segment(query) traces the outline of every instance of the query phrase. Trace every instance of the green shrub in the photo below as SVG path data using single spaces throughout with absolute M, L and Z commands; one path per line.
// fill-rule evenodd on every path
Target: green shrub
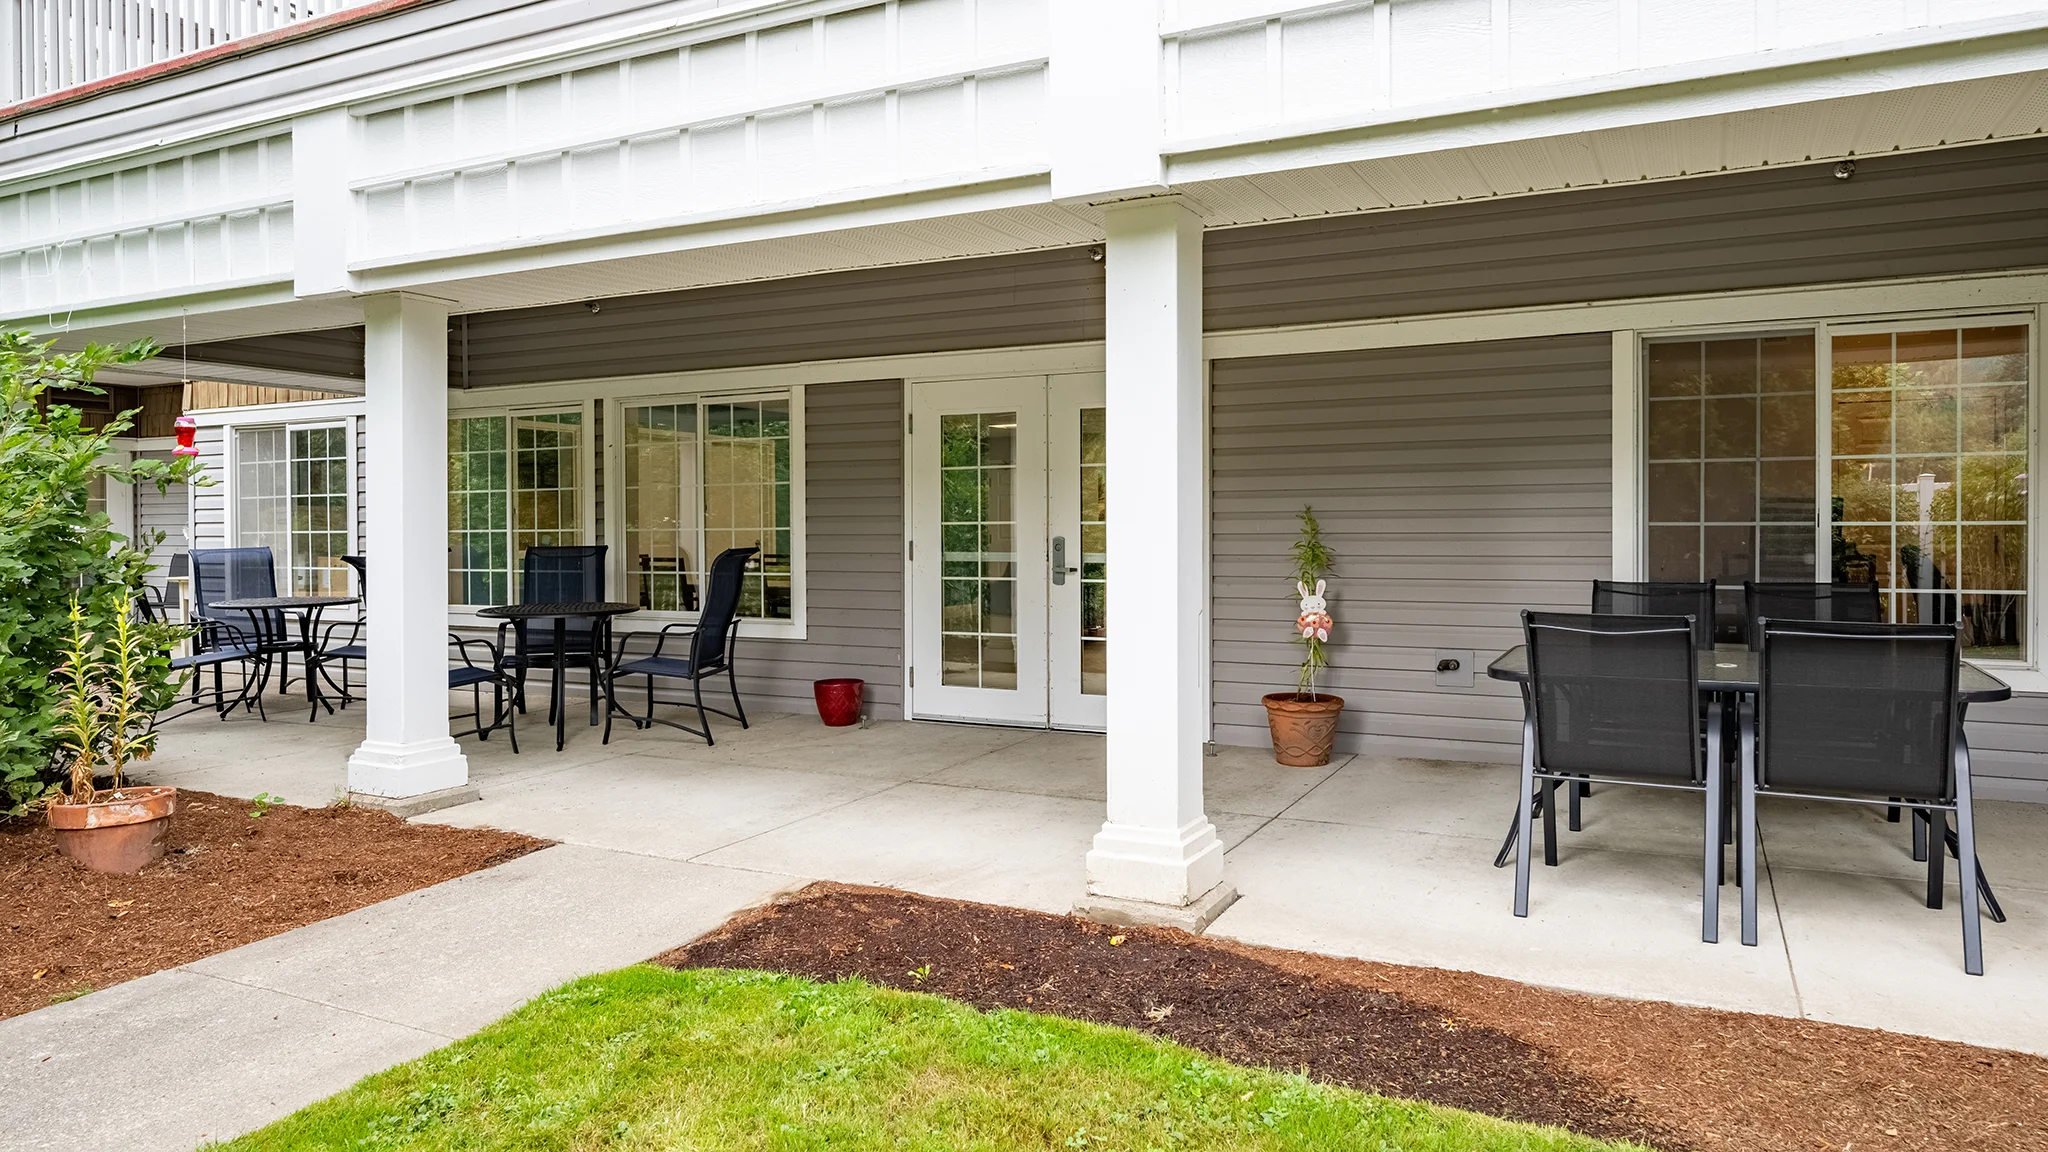
M 171 484 L 194 482 L 199 470 L 194 457 L 120 464 L 108 458 L 113 440 L 131 429 L 133 412 L 122 413 L 97 430 L 86 428 L 80 411 L 46 398 L 52 387 L 103 395 L 91 380 L 99 367 L 143 361 L 158 350 L 147 339 L 118 348 L 95 344 L 75 353 L 55 354 L 51 342 L 34 340 L 26 332 L 0 332 L 0 820 L 19 815 L 48 798 L 65 779 L 57 732 L 65 643 L 71 634 L 74 596 L 85 607 L 84 629 L 108 636 L 150 568 L 146 550 L 158 541 L 142 541 L 140 548 L 114 531 L 106 514 L 89 511 L 88 493 L 95 476 L 114 484 L 155 484 L 161 492 Z M 167 664 L 155 662 L 151 675 L 170 680 Z

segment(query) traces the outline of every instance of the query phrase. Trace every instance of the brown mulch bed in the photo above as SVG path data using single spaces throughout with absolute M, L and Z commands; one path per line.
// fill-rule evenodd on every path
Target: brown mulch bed
M 386 812 L 343 807 L 305 808 L 272 803 L 258 818 L 252 801 L 181 789 L 166 856 L 132 877 L 87 872 L 57 852 L 52 834 L 39 818 L 0 822 L 0 1019 L 194 960 L 528 854 L 549 842 L 509 832 L 407 823 Z
M 1470 973 L 1346 960 L 1208 940 L 1169 930 L 1113 930 L 1070 917 L 819 883 L 656 959 L 674 967 L 756 967 L 830 980 L 855 975 L 876 984 L 940 994 L 975 1005 L 1039 1011 L 1140 1030 L 1240 1063 L 1303 1071 L 1319 1080 L 1646 1144 L 1671 1151 L 1911 1149 L 1978 1152 L 2048 1148 L 2048 1060 L 2001 1050 L 1808 1021 L 1573 994 Z

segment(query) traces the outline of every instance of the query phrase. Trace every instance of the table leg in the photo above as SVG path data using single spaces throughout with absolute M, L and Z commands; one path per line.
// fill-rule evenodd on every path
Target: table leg
M 564 675 L 566 634 L 566 618 L 557 616 L 554 621 L 554 655 L 551 685 L 554 714 L 557 732 L 557 751 L 561 751 L 565 745 L 565 724 L 566 710 L 564 697 L 565 679 Z
M 599 723 L 598 697 L 602 683 L 600 653 L 605 641 L 603 633 L 607 620 L 601 617 L 591 619 L 590 683 L 589 698 L 589 726 L 595 727 Z

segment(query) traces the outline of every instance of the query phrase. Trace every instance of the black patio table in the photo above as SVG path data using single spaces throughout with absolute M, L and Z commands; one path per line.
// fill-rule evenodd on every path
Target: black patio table
M 1760 654 L 1742 645 L 1696 651 L 1697 690 L 1710 707 L 1708 723 L 1710 746 L 1717 749 L 1720 711 L 1725 701 L 1760 692 Z M 1963 660 L 1959 669 L 1958 695 L 1966 711 L 1968 704 L 2010 700 L 2012 689 L 1992 675 Z M 1486 670 L 1489 678 L 1522 684 L 1525 709 L 1530 706 L 1526 688 L 1530 680 L 1526 645 L 1515 645 L 1493 661 Z M 1980 864 L 1977 870 L 1978 885 L 1994 921 L 2003 922 L 2005 918 Z M 1522 831 L 1518 817 L 1495 863 L 1500 867 Z M 1945 827 L 1946 845 L 1953 850 L 1959 846 L 1956 830 Z M 1959 730 L 1958 735 L 1967 756 L 1967 740 Z M 1545 808 L 1547 821 L 1554 820 L 1554 813 Z M 1915 826 L 1916 852 L 1920 834 Z M 1942 847 L 1930 845 L 1930 850 L 1940 852 Z M 1547 844 L 1555 844 L 1554 837 L 1547 837 Z M 1544 798 L 1540 792 L 1537 801 L 1540 806 Z
M 259 645 L 272 644 L 286 647 L 285 655 L 294 648 L 307 656 L 306 697 L 313 716 L 317 716 L 319 707 L 325 705 L 331 714 L 333 709 L 318 690 L 310 659 L 321 613 L 328 607 L 357 603 L 358 597 L 340 596 L 273 596 L 216 601 L 210 607 L 214 610 L 244 612 L 248 614 L 252 631 Z M 268 616 L 272 612 L 297 614 L 300 628 L 300 641 L 294 646 L 283 637 L 271 637 Z
M 609 640 L 610 622 L 614 617 L 639 611 L 639 605 L 622 602 L 537 602 L 494 606 L 478 610 L 477 616 L 510 621 L 554 619 L 554 641 L 551 682 L 551 705 L 555 718 L 558 752 L 565 746 L 566 726 L 566 708 L 563 696 L 567 619 L 588 618 L 594 622 L 591 632 L 591 685 L 594 726 L 596 694 L 606 689 L 604 670 L 609 661 Z

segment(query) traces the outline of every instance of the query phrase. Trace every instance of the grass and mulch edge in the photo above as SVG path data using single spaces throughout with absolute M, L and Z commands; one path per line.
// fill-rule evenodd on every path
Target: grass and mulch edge
M 1012 1009 L 983 1010 L 935 995 L 884 988 L 855 978 L 827 983 L 779 973 L 641 965 L 567 983 L 462 1041 L 381 1073 L 255 1132 L 212 1147 L 227 1152 L 338 1152 L 342 1149 L 714 1148 L 797 1150 L 830 1148 L 985 1149 L 1118 1149 L 1383 1150 L 1389 1152 L 1615 1152 L 1634 1147 L 1417 1102 L 1378 1097 L 1280 1072 L 1236 1066 L 1163 1039 L 1120 1028 Z
M 986 1008 L 1023 1008 L 1135 1028 L 1241 1064 L 1305 1071 L 1315 1079 L 1683 1151 L 1888 1148 L 1980 1152 L 2048 1149 L 2048 1130 L 2028 1101 L 2048 1098 L 2048 1059 L 2017 1052 L 1809 1020 L 1581 994 L 1472 973 L 1364 961 L 1273 949 L 1159 929 L 1116 930 L 1070 917 L 821 882 L 735 917 L 705 936 L 657 959 L 676 966 L 713 965 L 788 971 L 826 980 L 855 975 L 883 985 L 935 992 Z

